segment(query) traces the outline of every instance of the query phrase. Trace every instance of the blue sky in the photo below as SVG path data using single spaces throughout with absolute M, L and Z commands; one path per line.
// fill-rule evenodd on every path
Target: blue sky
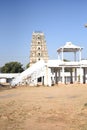
M 84 24 L 87 23 L 87 0 L 0 0 L 0 67 L 2 66 L 6 63 L 12 61 L 16 61 L 21 62 L 25 67 L 29 60 L 30 48 L 32 36 L 32 32 L 35 31 L 40 31 L 44 32 L 46 40 L 48 51 L 48 52 L 50 59 L 57 59 L 57 49 L 61 46 L 65 44 L 66 42 L 71 41 L 72 43 L 80 46 L 83 47 L 82 56 L 82 58 L 87 58 L 87 28 L 84 27 Z

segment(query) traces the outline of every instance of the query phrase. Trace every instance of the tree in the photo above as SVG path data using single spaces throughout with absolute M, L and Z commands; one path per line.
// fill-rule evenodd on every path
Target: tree
M 8 62 L 10 63 L 6 63 L 2 68 L 1 66 L 1 72 L 4 73 L 19 73 L 23 71 L 25 69 L 22 68 L 22 64 L 18 62 Z
M 26 66 L 26 69 L 30 67 L 30 63 L 29 62 Z

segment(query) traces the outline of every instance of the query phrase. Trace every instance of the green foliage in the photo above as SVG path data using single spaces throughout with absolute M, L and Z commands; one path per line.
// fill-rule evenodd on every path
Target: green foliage
M 25 69 L 22 68 L 22 64 L 18 62 L 8 62 L 10 63 L 6 63 L 2 68 L 1 66 L 1 72 L 4 73 L 19 73 L 23 71 Z
M 30 63 L 29 62 L 26 66 L 26 69 L 30 67 Z

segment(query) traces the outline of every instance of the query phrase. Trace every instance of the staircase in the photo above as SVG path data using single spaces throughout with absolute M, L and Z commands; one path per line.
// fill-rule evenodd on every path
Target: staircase
M 45 72 L 45 62 L 42 60 L 41 60 L 37 62 L 27 69 L 21 73 L 11 81 L 11 86 L 22 85 L 23 84 L 36 85 L 37 83 L 37 79 L 40 77 L 44 76 Z

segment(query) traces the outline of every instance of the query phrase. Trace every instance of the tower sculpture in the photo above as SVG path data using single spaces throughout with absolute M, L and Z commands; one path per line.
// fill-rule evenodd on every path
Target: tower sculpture
M 30 66 L 40 60 L 44 60 L 46 63 L 48 60 L 48 53 L 46 43 L 45 37 L 44 33 L 40 32 L 33 32 L 32 37 L 31 45 L 30 54 Z

